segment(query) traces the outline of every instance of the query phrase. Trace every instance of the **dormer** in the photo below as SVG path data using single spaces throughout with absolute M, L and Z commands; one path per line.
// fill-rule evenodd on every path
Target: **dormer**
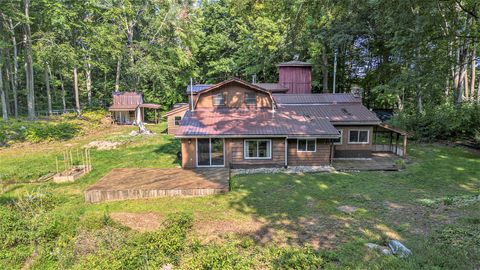
M 262 88 L 242 80 L 234 78 L 211 86 L 198 92 L 195 101 L 195 109 L 199 108 L 212 108 L 216 109 L 229 108 L 242 108 L 246 109 L 251 108 L 260 109 L 262 108 L 271 109 L 273 105 L 273 100 L 270 92 Z

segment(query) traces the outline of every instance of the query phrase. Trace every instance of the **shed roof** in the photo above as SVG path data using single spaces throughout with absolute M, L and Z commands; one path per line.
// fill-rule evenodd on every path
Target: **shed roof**
M 285 111 L 275 111 L 263 109 L 252 110 L 238 109 L 230 109 L 206 110 L 187 111 L 176 134 L 177 137 L 200 137 L 205 136 L 228 137 L 251 137 L 274 136 L 305 137 L 337 138 L 339 133 L 331 123 L 326 119 L 305 116 L 300 113 L 291 110 Z
M 292 61 L 284 62 L 277 64 L 277 67 L 297 67 L 301 66 L 306 67 L 312 67 L 312 65 L 311 63 L 295 60 Z

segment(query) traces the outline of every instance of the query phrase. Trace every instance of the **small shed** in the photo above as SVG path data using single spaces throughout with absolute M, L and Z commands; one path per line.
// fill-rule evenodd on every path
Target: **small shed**
M 170 111 L 166 112 L 164 116 L 167 118 L 167 130 L 168 134 L 175 135 L 175 133 L 180 124 L 180 122 L 183 118 L 185 114 L 185 112 L 189 109 L 189 105 L 186 103 L 176 103 Z
M 136 92 L 113 92 L 112 97 L 112 104 L 108 109 L 111 113 L 112 119 L 114 123 L 120 124 L 137 125 L 144 122 L 145 115 L 144 110 L 145 108 L 154 109 L 155 111 L 155 123 L 158 123 L 157 116 L 157 110 L 160 109 L 160 105 L 156 104 L 147 103 L 143 103 L 143 94 Z
M 312 64 L 305 62 L 294 60 L 295 61 L 284 62 L 277 65 L 278 70 L 279 74 L 279 84 L 289 90 L 285 94 L 311 94 L 311 78 Z

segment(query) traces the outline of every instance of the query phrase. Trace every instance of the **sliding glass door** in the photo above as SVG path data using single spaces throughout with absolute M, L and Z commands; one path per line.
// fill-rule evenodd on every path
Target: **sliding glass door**
M 224 166 L 224 140 L 217 138 L 211 138 L 207 139 L 197 139 L 197 166 L 202 167 L 215 167 Z

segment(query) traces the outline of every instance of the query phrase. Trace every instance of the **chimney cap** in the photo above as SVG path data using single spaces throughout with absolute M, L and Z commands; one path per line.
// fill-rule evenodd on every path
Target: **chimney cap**
M 296 60 L 294 60 L 292 61 L 284 62 L 277 64 L 277 67 L 308 67 L 312 67 L 312 64 L 308 63 L 309 62 L 304 62 Z

